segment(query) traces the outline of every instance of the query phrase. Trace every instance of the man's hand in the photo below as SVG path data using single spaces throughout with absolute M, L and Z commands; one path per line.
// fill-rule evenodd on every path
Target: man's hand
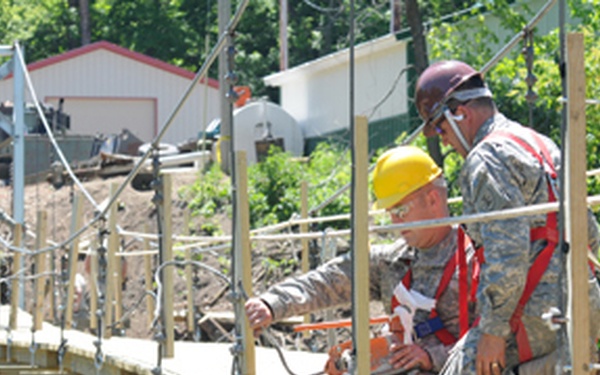
M 272 313 L 270 309 L 266 303 L 258 298 L 254 297 L 247 300 L 245 304 L 245 308 L 246 314 L 248 318 L 250 326 L 254 331 L 254 335 L 257 336 L 260 332 L 261 328 L 267 327 L 272 323 L 273 319 Z
M 505 367 L 506 366 L 505 357 L 506 342 L 502 337 L 486 334 L 482 334 L 478 344 L 476 361 L 477 375 L 500 375 Z
M 403 369 L 407 370 L 415 368 L 418 368 L 425 371 L 431 370 L 433 366 L 429 354 L 421 347 L 415 344 L 393 344 L 390 348 L 391 354 L 390 363 L 394 369 Z

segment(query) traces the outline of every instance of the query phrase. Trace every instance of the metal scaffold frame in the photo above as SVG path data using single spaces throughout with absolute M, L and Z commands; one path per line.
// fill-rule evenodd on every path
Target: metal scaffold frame
M 366 118 L 352 116 L 353 152 L 352 183 L 347 186 L 352 188 L 352 214 L 342 216 L 351 220 L 351 230 L 311 233 L 304 227 L 300 234 L 262 234 L 292 225 L 343 218 L 308 218 L 306 206 L 301 219 L 293 218 L 288 222 L 273 227 L 250 231 L 248 222 L 247 177 L 245 153 L 232 151 L 232 183 L 234 198 L 234 236 L 204 238 L 197 236 L 172 236 L 170 225 L 170 179 L 160 175 L 158 154 L 154 154 L 156 185 L 155 202 L 157 206 L 160 232 L 155 235 L 128 232 L 117 229 L 115 201 L 159 143 L 195 84 L 203 77 L 220 52 L 226 48 L 233 53 L 231 36 L 249 0 L 242 2 L 206 61 L 157 136 L 152 142 L 153 148 L 146 153 L 120 186 L 112 186 L 109 202 L 100 208 L 81 186 L 82 192 L 99 211 L 92 221 L 84 225 L 74 216 L 71 237 L 62 243 L 46 247 L 44 212 L 39 213 L 36 250 L 23 248 L 24 203 L 23 148 L 24 123 L 23 114 L 25 84 L 35 96 L 20 45 L 0 46 L 0 56 L 13 56 L 10 67 L 0 67 L 0 72 L 13 71 L 15 89 L 13 124 L 14 159 L 15 165 L 13 196 L 14 235 L 12 244 L 2 242 L 14 255 L 19 264 L 14 270 L 12 278 L 0 281 L 12 283 L 14 289 L 20 279 L 19 295 L 12 295 L 10 329 L 15 329 L 17 305 L 23 308 L 25 279 L 36 280 L 36 304 L 41 304 L 40 290 L 47 274 L 41 266 L 43 256 L 52 251 L 71 244 L 70 262 L 76 260 L 79 236 L 100 220 L 98 251 L 98 270 L 103 276 L 98 278 L 100 303 L 97 315 L 99 321 L 95 371 L 100 374 L 103 364 L 102 339 L 108 336 L 113 325 L 111 309 L 105 307 L 113 304 L 114 286 L 110 277 L 117 272 L 113 269 L 119 235 L 159 239 L 160 262 L 155 273 L 157 290 L 154 324 L 157 328 L 159 360 L 152 373 L 161 374 L 161 359 L 174 357 L 172 330 L 173 301 L 164 294 L 171 286 L 172 269 L 163 275 L 167 266 L 195 266 L 209 270 L 224 279 L 230 287 L 235 313 L 235 345 L 231 348 L 234 364 L 232 370 L 239 374 L 255 374 L 254 338 L 242 306 L 252 290 L 250 245 L 251 241 L 305 240 L 333 236 L 351 236 L 353 254 L 353 307 L 352 322 L 355 353 L 353 373 L 367 373 L 370 367 L 368 316 L 368 277 L 368 253 L 358 250 L 368 248 L 368 233 L 440 226 L 559 211 L 564 204 L 565 226 L 565 240 L 571 248 L 568 261 L 569 303 L 567 314 L 571 360 L 564 368 L 575 375 L 582 375 L 600 367 L 599 363 L 589 363 L 590 349 L 574 343 L 587 341 L 589 323 L 586 263 L 588 259 L 587 245 L 583 229 L 587 227 L 586 212 L 588 205 L 600 205 L 600 197 L 587 197 L 585 139 L 585 104 L 594 102 L 585 98 L 585 76 L 582 34 L 568 34 L 566 44 L 567 92 L 566 98 L 567 124 L 565 138 L 565 189 L 563 201 L 515 209 L 426 221 L 376 227 L 368 227 L 367 186 L 369 169 L 365 142 L 359 141 L 366 138 L 368 123 Z M 222 248 L 232 250 L 232 276 L 230 281 L 218 272 L 188 258 L 185 262 L 177 262 L 172 259 L 173 239 L 196 241 L 189 248 L 221 243 Z M 522 33 L 518 34 L 481 69 L 485 73 L 530 31 L 557 1 L 550 0 L 527 25 Z M 32 367 L 36 350 L 35 332 L 42 327 L 42 313 L 33 315 L 31 339 Z M 23 259 L 26 255 L 38 258 L 34 275 L 24 277 Z M 62 369 L 66 340 L 61 340 L 60 361 Z M 422 124 L 407 140 L 411 143 L 422 130 Z M 73 265 L 69 264 L 69 281 L 73 283 Z M 68 289 L 67 305 L 72 303 L 72 288 Z M 66 323 L 68 329 L 71 311 L 67 306 Z M 105 235 L 112 236 L 106 241 L 109 249 L 104 249 Z M 227 74 L 234 75 L 232 62 Z M 78 202 L 73 212 L 81 212 Z M 109 220 L 108 229 L 103 228 L 105 220 Z M 117 321 L 121 314 L 117 308 L 115 315 Z M 352 85 L 349 97 L 354 98 Z M 111 259 L 107 267 L 105 256 Z

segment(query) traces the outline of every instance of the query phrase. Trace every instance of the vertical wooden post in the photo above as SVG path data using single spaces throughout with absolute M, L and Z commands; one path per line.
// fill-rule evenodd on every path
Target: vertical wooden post
M 303 275 L 309 271 L 309 244 L 307 239 L 301 239 L 301 267 Z M 308 185 L 307 181 L 301 181 L 301 218 L 305 220 L 308 216 Z M 305 223 L 300 223 L 300 233 L 304 233 L 308 232 L 308 225 Z M 310 323 L 310 314 L 305 314 L 303 318 L 304 323 Z M 309 336 L 309 332 L 305 331 L 303 336 L 308 337 Z
M 194 316 L 194 306 L 193 283 L 193 273 L 192 275 L 193 268 L 192 264 L 187 264 L 185 267 L 186 293 L 187 295 L 187 310 L 186 314 L 187 320 L 187 326 L 188 332 L 193 332 L 195 327 Z M 189 206 L 184 211 L 184 226 L 183 235 L 189 235 L 190 213 Z M 185 251 L 185 260 L 188 262 L 192 260 L 192 249 L 188 247 Z
M 90 257 L 89 262 L 90 265 L 89 274 L 87 275 L 89 288 L 90 306 L 90 329 L 94 330 L 98 328 L 98 321 L 96 313 L 98 308 L 97 282 L 98 278 L 98 255 L 97 250 L 99 246 L 98 237 L 96 233 L 90 242 L 90 248 L 91 250 L 88 255 Z
M 74 287 L 77 268 L 79 249 L 79 238 L 75 238 L 71 243 L 68 260 L 69 268 L 69 279 L 67 295 L 67 302 L 65 308 L 65 329 L 72 329 L 74 300 Z M 81 228 L 82 220 L 82 212 L 83 206 L 82 201 L 82 196 L 80 192 L 76 192 L 73 197 L 73 202 L 71 222 L 71 234 L 73 234 Z M 85 298 L 82 295 L 81 298 Z
M 13 330 L 17 328 L 17 323 L 19 299 L 19 277 L 14 277 L 11 282 L 11 305 L 9 321 L 9 327 Z M 13 245 L 16 247 L 21 247 L 22 241 L 22 224 L 17 223 L 14 228 L 14 236 Z M 21 259 L 22 257 L 20 252 L 14 252 L 12 270 L 12 275 L 17 275 L 20 271 Z
M 168 292 L 173 290 L 173 280 L 174 270 L 173 266 L 167 266 L 162 269 L 162 280 L 163 286 L 162 301 L 166 338 L 163 355 L 166 358 L 174 358 L 174 320 L 173 293 Z M 162 262 L 168 262 L 173 260 L 172 241 L 172 181 L 172 176 L 169 174 L 161 174 L 162 183 L 163 209 L 163 217 L 161 221 L 163 225 L 162 236 L 160 240 L 162 243 Z
M 590 353 L 589 342 L 589 294 L 587 259 L 587 246 L 588 232 L 587 221 L 586 144 L 586 118 L 585 107 L 586 91 L 583 34 L 579 33 L 567 34 L 567 98 L 568 122 L 565 147 L 566 153 L 565 172 L 566 239 L 570 244 L 570 255 L 568 264 L 570 285 L 569 305 L 570 327 L 570 345 L 572 360 L 572 375 L 589 374 Z
M 235 234 L 236 238 L 234 250 L 235 254 L 233 258 L 236 263 L 233 267 L 234 271 L 234 279 L 236 283 L 240 282 L 243 289 L 248 295 L 252 294 L 251 258 L 249 214 L 249 206 L 247 192 L 247 160 L 245 151 L 237 151 L 235 154 L 235 161 L 236 181 L 237 185 L 236 192 L 236 219 Z M 255 359 L 255 350 L 253 332 L 250 328 L 249 322 L 245 314 L 243 301 L 236 304 L 236 318 L 238 326 L 238 331 L 241 335 L 243 348 L 241 369 L 243 375 L 254 375 L 256 372 Z M 237 285 L 233 288 L 241 293 Z
M 352 191 L 353 210 L 352 215 L 352 250 L 353 272 L 352 293 L 353 315 L 352 319 L 353 325 L 353 344 L 356 351 L 356 363 L 353 374 L 370 374 L 370 346 L 369 323 L 369 271 L 368 216 L 368 122 L 365 116 L 356 116 L 353 137 L 354 157 L 353 172 L 354 184 Z
M 106 289 L 105 296 L 103 328 L 103 337 L 108 338 L 112 337 L 112 329 L 108 327 L 112 326 L 115 309 L 114 301 L 115 297 L 115 272 L 121 272 L 120 267 L 117 266 L 115 256 L 118 246 L 118 236 L 116 226 L 117 214 L 116 216 L 117 208 L 116 203 L 111 205 L 108 211 L 108 228 L 109 233 L 108 237 L 106 259 L 107 263 L 106 278 Z M 111 198 L 115 195 L 118 188 L 117 183 L 111 183 L 109 197 Z
M 146 291 L 150 291 L 154 290 L 153 285 L 152 262 L 153 256 L 152 254 L 144 254 L 144 273 L 145 287 Z M 154 300 L 150 296 L 146 296 L 147 321 L 149 325 L 153 322 L 154 307 Z M 143 237 L 143 249 L 146 251 L 150 250 L 150 245 L 148 237 Z M 144 227 L 144 231 L 146 234 L 150 233 L 150 226 L 146 223 Z
M 34 310 L 32 313 L 34 316 L 34 330 L 40 330 L 42 326 L 44 314 L 44 304 L 46 276 L 42 276 L 35 279 L 35 299 Z M 47 233 L 47 211 L 38 211 L 37 216 L 36 240 L 35 249 L 39 250 L 45 247 L 47 243 L 46 239 Z M 35 275 L 43 274 L 46 270 L 47 257 L 48 253 L 40 253 L 35 256 Z

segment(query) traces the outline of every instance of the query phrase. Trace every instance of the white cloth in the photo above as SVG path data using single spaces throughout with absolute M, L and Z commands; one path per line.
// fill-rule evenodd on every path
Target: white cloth
M 394 294 L 400 305 L 396 307 L 393 312 L 394 315 L 399 317 L 404 329 L 404 344 L 412 344 L 412 336 L 414 328 L 413 319 L 417 309 L 428 311 L 430 311 L 435 307 L 436 301 L 435 299 L 429 298 L 414 290 L 407 290 L 403 283 L 401 281 L 394 290 Z

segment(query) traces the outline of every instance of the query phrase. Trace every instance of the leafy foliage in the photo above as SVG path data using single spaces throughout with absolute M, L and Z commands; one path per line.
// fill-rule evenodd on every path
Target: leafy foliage
M 189 204 L 191 212 L 195 215 L 201 215 L 205 217 L 210 217 L 214 216 L 216 212 L 224 210 L 224 207 L 231 204 L 231 185 L 224 179 L 224 175 L 220 168 L 217 164 L 213 164 L 206 173 L 205 172 L 196 183 L 188 187 L 184 188 L 183 195 L 192 197 Z
M 299 163 L 291 160 L 290 154 L 282 152 L 280 148 L 271 147 L 268 156 L 265 161 L 254 165 L 249 168 L 249 193 L 250 221 L 253 227 L 277 223 L 289 219 L 295 212 L 299 212 L 299 194 L 300 184 L 305 174 L 304 167 Z
M 288 220 L 296 213 L 300 213 L 301 195 L 301 181 L 307 181 L 309 187 L 308 202 L 309 207 L 315 207 L 344 185 L 350 181 L 349 154 L 346 152 L 324 143 L 318 146 L 308 162 L 299 161 L 276 147 L 272 147 L 265 161 L 250 166 L 248 172 L 248 191 L 251 228 L 256 228 Z M 210 218 L 219 213 L 224 213 L 230 216 L 231 200 L 231 183 L 229 177 L 223 174 L 216 163 L 192 185 L 179 192 L 183 195 L 190 196 L 190 208 L 193 214 Z M 321 215 L 329 215 L 349 212 L 350 203 L 349 194 L 346 192 L 321 210 Z M 347 226 L 348 221 L 326 224 L 334 227 Z

